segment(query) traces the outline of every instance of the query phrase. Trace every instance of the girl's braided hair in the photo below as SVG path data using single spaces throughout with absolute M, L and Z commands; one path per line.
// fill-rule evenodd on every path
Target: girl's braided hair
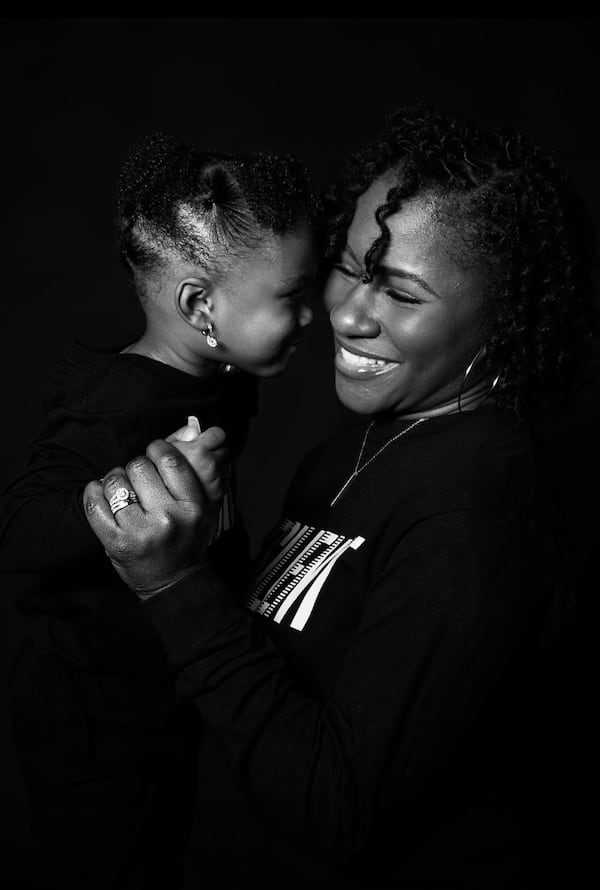
M 202 151 L 194 145 L 159 132 L 146 137 L 133 147 L 121 170 L 117 195 L 117 235 L 119 252 L 128 270 L 136 277 L 144 277 L 162 267 L 169 258 L 175 256 L 217 271 L 224 271 L 237 251 L 252 248 L 268 234 L 283 235 L 304 222 L 318 230 L 321 210 L 320 200 L 307 169 L 293 157 L 268 153 L 258 153 L 235 156 L 222 153 Z
M 592 227 L 584 207 L 554 157 L 511 128 L 481 129 L 462 117 L 414 103 L 391 113 L 375 140 L 350 158 L 342 178 L 327 197 L 329 259 L 334 260 L 342 250 L 357 198 L 381 175 L 393 172 L 397 180 L 374 215 L 382 232 L 365 255 L 366 274 L 372 276 L 391 239 L 386 219 L 399 210 L 405 201 L 421 193 L 433 198 L 437 221 L 444 226 L 456 262 L 484 267 L 488 277 L 486 361 L 491 373 L 503 372 L 494 394 L 497 403 L 523 414 L 531 408 L 548 406 L 569 392 L 580 376 L 581 360 L 596 331 L 591 282 Z

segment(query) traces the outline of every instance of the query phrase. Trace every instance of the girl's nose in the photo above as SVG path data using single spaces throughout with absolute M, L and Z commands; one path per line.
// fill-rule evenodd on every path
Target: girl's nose
M 298 322 L 300 327 L 306 327 L 312 322 L 313 318 L 313 311 L 309 305 L 305 303 L 303 303 L 300 308 L 298 318 Z

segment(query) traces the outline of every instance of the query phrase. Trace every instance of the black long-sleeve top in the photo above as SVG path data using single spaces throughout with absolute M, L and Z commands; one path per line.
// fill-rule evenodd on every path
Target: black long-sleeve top
M 553 506 L 526 429 L 495 410 L 485 408 L 471 416 L 452 415 L 428 420 L 384 450 L 350 485 L 334 508 L 329 503 L 353 470 L 366 426 L 364 422 L 311 453 L 299 471 L 286 503 L 284 520 L 271 534 L 244 607 L 218 571 L 206 568 L 145 603 L 179 673 L 179 693 L 192 699 L 209 731 L 202 740 L 200 781 L 205 815 L 199 832 L 204 872 L 216 886 L 272 887 L 489 888 L 508 886 L 527 858 L 529 822 L 527 791 L 529 740 L 536 676 L 564 618 L 566 595 L 558 550 L 549 521 Z M 368 438 L 363 463 L 408 422 L 379 418 Z
M 4 491 L 0 500 L 0 571 L 27 575 L 16 597 L 16 606 L 26 617 L 30 634 L 40 658 L 61 659 L 75 678 L 90 721 L 96 724 L 98 757 L 115 769 L 143 768 L 147 762 L 175 756 L 183 729 L 175 725 L 161 734 L 180 710 L 175 700 L 171 675 L 162 644 L 139 602 L 115 574 L 85 517 L 81 494 L 87 482 L 143 453 L 151 440 L 174 433 L 194 413 L 204 428 L 217 424 L 225 427 L 234 456 L 242 449 L 256 404 L 256 381 L 246 375 L 218 373 L 205 380 L 137 354 L 94 350 L 76 343 L 65 352 L 45 388 L 45 418 L 29 452 L 23 472 Z M 227 567 L 242 565 L 246 538 L 239 523 L 215 545 Z

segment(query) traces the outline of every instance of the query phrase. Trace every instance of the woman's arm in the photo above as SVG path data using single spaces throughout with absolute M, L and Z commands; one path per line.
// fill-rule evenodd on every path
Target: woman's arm
M 391 563 L 367 593 L 366 607 L 331 696 L 326 699 L 299 686 L 283 657 L 254 618 L 245 613 L 208 567 L 200 569 L 177 587 L 147 601 L 147 607 L 179 673 L 178 691 L 194 700 L 203 717 L 227 747 L 241 781 L 261 805 L 336 861 L 347 861 L 362 847 L 375 812 L 408 812 L 423 787 L 445 771 L 478 731 L 502 681 L 540 622 L 544 603 L 532 598 L 520 570 L 524 562 L 522 537 L 506 521 L 477 514 L 453 514 L 421 522 L 399 543 Z M 496 551 L 488 535 L 510 548 Z
M 180 567 L 185 570 L 183 580 L 146 599 L 146 605 L 179 674 L 179 693 L 193 699 L 203 718 L 227 748 L 241 782 L 262 807 L 332 860 L 346 862 L 359 851 L 368 835 L 374 815 L 410 807 L 424 785 L 451 768 L 458 752 L 470 743 L 493 703 L 496 690 L 539 625 L 547 601 L 529 586 L 527 541 L 522 529 L 502 517 L 476 512 L 457 512 L 423 521 L 399 542 L 392 559 L 366 592 L 364 613 L 330 697 L 326 699 L 300 684 L 257 620 L 248 614 L 212 567 L 170 558 L 146 487 L 144 530 L 131 533 L 125 524 L 115 533 L 104 528 L 96 493 L 91 492 L 89 518 L 113 559 L 120 560 L 123 579 L 135 588 L 144 573 L 145 554 L 164 550 L 159 575 L 163 582 Z M 174 504 L 169 510 L 163 493 L 161 511 L 168 510 L 178 532 L 179 547 L 188 548 L 190 518 Z

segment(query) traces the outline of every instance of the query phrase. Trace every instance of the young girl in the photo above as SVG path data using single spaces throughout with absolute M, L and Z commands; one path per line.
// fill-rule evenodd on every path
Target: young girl
M 315 240 L 319 206 L 306 170 L 293 159 L 263 153 L 239 157 L 208 153 L 158 133 L 138 144 L 122 168 L 118 196 L 118 244 L 145 314 L 146 328 L 137 342 L 104 353 L 76 344 L 65 354 L 48 387 L 48 412 L 21 474 L 5 491 L 2 501 L 0 563 L 4 571 L 35 575 L 17 597 L 17 607 L 27 619 L 28 635 L 12 669 L 12 710 L 15 734 L 31 804 L 33 831 L 47 860 L 44 885 L 114 888 L 176 888 L 194 792 L 197 717 L 175 699 L 167 656 L 137 600 L 107 566 L 103 550 L 85 519 L 81 495 L 87 480 L 115 465 L 123 466 L 154 438 L 166 437 L 193 415 L 202 427 L 221 426 L 233 457 L 240 453 L 256 403 L 256 379 L 283 372 L 312 316 L 306 301 L 318 267 Z M 245 536 L 230 496 L 225 498 L 214 548 L 215 556 L 232 580 L 245 566 Z M 128 491 L 122 491 L 111 506 L 115 512 L 129 504 Z

